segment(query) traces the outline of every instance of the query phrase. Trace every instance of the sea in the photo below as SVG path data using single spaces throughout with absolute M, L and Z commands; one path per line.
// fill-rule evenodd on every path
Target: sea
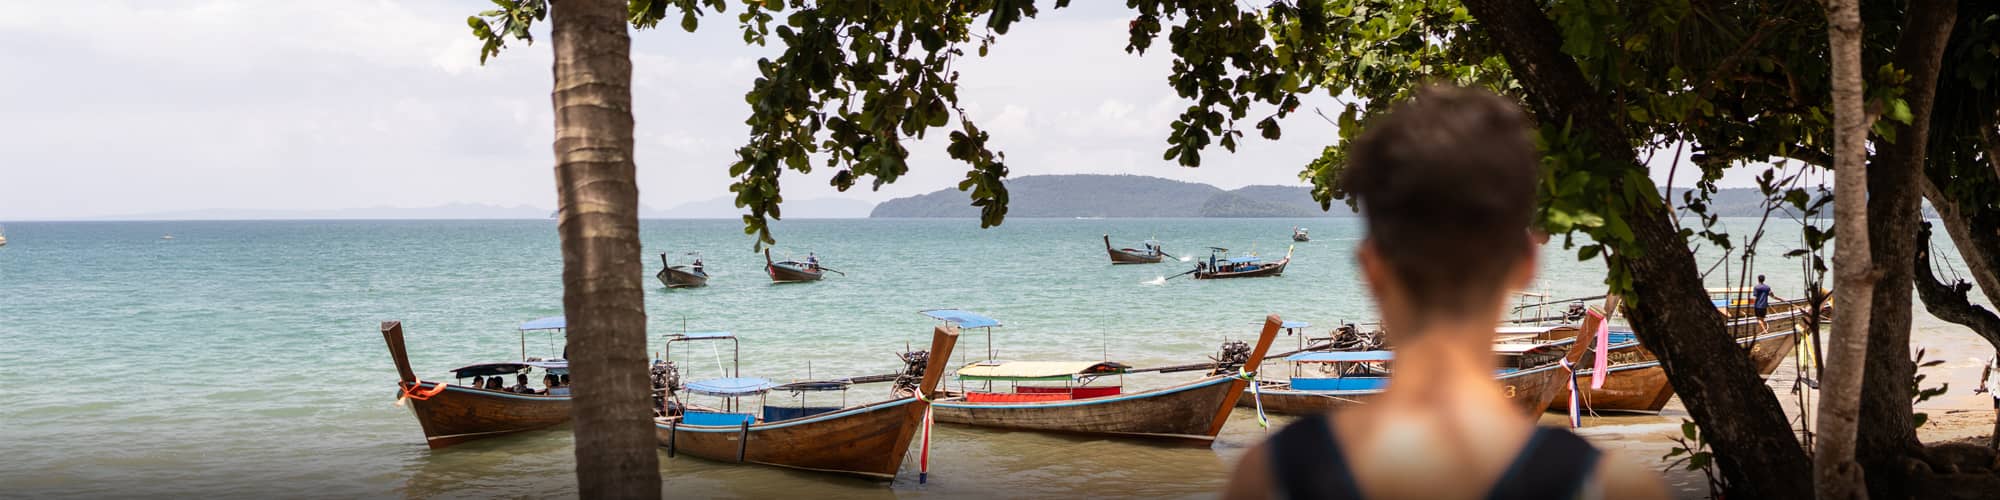
M 559 354 L 561 338 L 516 331 L 522 321 L 561 314 L 560 254 L 553 220 L 456 221 L 243 221 L 9 222 L 0 257 L 0 431 L 0 498 L 216 497 L 305 498 L 536 498 L 575 495 L 574 456 L 568 426 L 430 451 L 410 410 L 397 405 L 396 375 L 377 325 L 401 319 L 419 376 L 439 380 L 458 365 Z M 934 322 L 919 310 L 959 307 L 995 317 L 1004 327 L 965 333 L 959 351 L 1023 360 L 1113 360 L 1140 367 L 1199 362 L 1226 340 L 1251 340 L 1265 314 L 1309 322 L 1315 337 L 1342 323 L 1377 319 L 1352 257 L 1363 227 L 1354 217 L 1311 219 L 1015 219 L 986 230 L 970 219 L 793 220 L 775 225 L 777 258 L 816 256 L 837 273 L 818 283 L 772 284 L 762 271 L 764 259 L 735 220 L 644 220 L 648 334 L 657 353 L 667 335 L 690 330 L 727 330 L 740 337 L 740 357 L 721 343 L 677 344 L 673 357 L 693 380 L 719 376 L 739 357 L 741 374 L 784 381 L 893 373 L 901 367 L 896 353 L 926 345 Z M 663 490 L 674 497 L 1048 497 L 1081 493 L 1104 497 L 1210 497 L 1221 487 L 1236 456 L 1269 433 L 1250 410 L 1238 409 L 1212 448 L 943 426 L 933 435 L 927 482 L 919 483 L 916 450 L 892 483 L 662 455 Z M 1121 247 L 1156 238 L 1176 257 L 1205 259 L 1216 246 L 1236 255 L 1294 258 L 1283 277 L 1208 281 L 1173 276 L 1193 268 L 1193 262 L 1111 266 L 1103 250 L 1105 234 Z M 1926 404 L 1939 408 L 1983 407 L 1969 391 L 1990 348 L 1967 331 L 1934 319 L 1917 307 L 1917 342 L 1948 363 L 1925 371 L 1953 383 L 1953 393 Z M 1581 261 L 1558 238 L 1544 249 L 1533 291 L 1555 299 L 1603 294 L 1603 261 Z M 1800 295 L 1802 266 L 1781 254 L 1800 245 L 1797 225 L 1771 224 L 1751 274 L 1767 274 L 1780 297 Z M 1585 435 L 1664 440 L 1685 416 L 1678 403 L 1659 415 L 1585 418 Z M 705 289 L 667 289 L 654 279 L 662 254 L 680 265 L 698 251 L 713 276 Z M 1745 273 L 1736 257 L 1705 244 L 1700 253 L 1711 286 L 1726 286 Z M 1195 374 L 1130 376 L 1134 389 L 1171 385 Z M 852 402 L 887 398 L 886 386 L 858 386 L 845 396 Z M 1756 219 L 1724 219 L 1739 241 L 1757 226 Z M 1940 233 L 1941 273 L 1957 255 Z M 1309 227 L 1312 242 L 1289 241 L 1294 226 Z M 1280 336 L 1277 350 L 1299 340 Z

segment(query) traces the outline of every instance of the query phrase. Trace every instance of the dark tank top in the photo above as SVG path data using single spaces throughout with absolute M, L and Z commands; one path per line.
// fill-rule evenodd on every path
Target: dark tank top
M 1313 415 L 1294 422 L 1268 439 L 1271 469 L 1275 476 L 1274 497 L 1284 499 L 1364 499 L 1325 415 Z M 1486 498 L 1496 500 L 1560 499 L 1579 499 L 1596 468 L 1601 452 L 1580 437 L 1563 429 L 1538 426 L 1513 461 L 1488 492 Z M 1430 472 L 1441 480 L 1452 480 L 1456 471 L 1440 470 Z

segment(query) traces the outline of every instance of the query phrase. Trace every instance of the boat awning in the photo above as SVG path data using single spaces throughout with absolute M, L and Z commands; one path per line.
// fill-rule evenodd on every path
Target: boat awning
M 1295 354 L 1287 357 L 1287 361 L 1295 363 L 1324 363 L 1347 362 L 1384 362 L 1393 360 L 1393 351 L 1348 351 L 1326 352 L 1311 352 Z
M 1237 264 L 1258 262 L 1261 261 L 1261 257 L 1250 256 L 1245 257 L 1237 257 L 1226 259 L 1227 263 Z
M 1075 362 L 1041 361 L 1019 361 L 1017 362 L 981 362 L 964 367 L 957 371 L 959 378 L 967 380 L 1025 381 L 1062 381 L 1071 380 L 1080 375 L 1100 375 L 1121 373 L 1130 368 L 1122 363 L 1085 361 Z
M 1288 329 L 1295 329 L 1306 328 L 1310 326 L 1309 322 L 1293 320 L 1286 320 L 1281 323 L 1281 328 Z
M 715 396 L 736 396 L 760 394 L 778 386 L 769 380 L 761 378 L 747 377 L 734 377 L 732 378 L 722 378 L 698 381 L 687 383 L 686 388 L 691 392 Z
M 568 365 L 567 360 L 557 359 L 552 360 L 532 361 L 523 363 L 524 365 L 532 367 L 539 368 L 546 370 L 566 370 Z
M 1566 346 L 1554 344 L 1540 343 L 1496 343 L 1493 348 L 1495 353 L 1514 355 L 1523 354 L 1536 351 L 1564 349 Z
M 695 332 L 687 332 L 680 334 L 671 335 L 669 337 L 686 340 L 696 340 L 727 339 L 734 338 L 733 333 L 725 331 L 697 331 Z
M 554 316 L 537 319 L 523 323 L 518 328 L 523 331 L 566 329 L 566 319 L 562 316 Z
M 483 363 L 465 366 L 451 370 L 456 378 L 466 378 L 513 374 L 529 368 L 528 363 L 512 362 L 499 362 L 497 363 Z
M 1496 329 L 1496 333 L 1500 335 L 1539 334 L 1550 332 L 1554 330 L 1569 327 L 1566 325 L 1546 325 L 1542 326 L 1501 326 Z
M 955 309 L 932 309 L 919 312 L 929 317 L 952 323 L 962 329 L 982 328 L 1002 326 L 997 320 L 972 312 Z

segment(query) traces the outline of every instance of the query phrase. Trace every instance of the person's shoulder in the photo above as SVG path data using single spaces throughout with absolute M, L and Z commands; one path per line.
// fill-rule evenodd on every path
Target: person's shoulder
M 1659 472 L 1641 465 L 1626 455 L 1606 450 L 1600 457 L 1597 467 L 1597 482 L 1602 488 L 1602 498 L 1634 499 L 1639 500 L 1669 498 L 1667 487 Z

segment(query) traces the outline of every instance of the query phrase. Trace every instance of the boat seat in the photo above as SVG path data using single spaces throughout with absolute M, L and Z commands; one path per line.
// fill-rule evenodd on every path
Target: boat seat
M 1335 377 L 1317 378 L 1295 377 L 1291 379 L 1291 385 L 1294 390 L 1315 391 L 1340 391 L 1381 390 L 1386 387 L 1388 379 L 1383 377 L 1351 376 L 1349 377 Z
M 755 424 L 755 416 L 745 413 L 729 413 L 694 411 L 689 411 L 682 414 L 682 423 L 689 425 L 712 426 L 740 426 L 747 422 Z
M 1122 386 L 1089 386 L 1069 388 L 1059 387 L 1021 386 L 1016 388 L 1016 393 L 1023 394 L 1047 394 L 1052 393 L 1069 395 L 1075 399 L 1084 399 L 1118 395 L 1122 393 Z
M 968 392 L 965 397 L 966 401 L 978 403 L 989 402 L 1029 402 L 1060 401 L 1072 399 L 1069 393 L 1065 392 L 1057 393 L 1002 393 L 980 392 Z

